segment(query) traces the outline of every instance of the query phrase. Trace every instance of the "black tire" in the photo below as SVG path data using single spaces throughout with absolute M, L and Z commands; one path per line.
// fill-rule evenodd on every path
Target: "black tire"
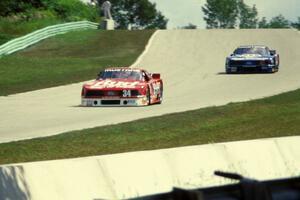
M 276 67 L 273 67 L 271 73 L 275 73 L 276 71 Z
M 280 58 L 278 54 L 278 62 L 276 66 L 278 68 L 279 68 L 280 62 Z
M 273 67 L 268 69 L 262 72 L 267 73 L 271 74 L 275 72 L 275 67 Z
M 278 62 L 275 69 L 276 69 L 275 72 L 278 72 L 279 71 L 280 59 L 279 54 L 278 57 Z

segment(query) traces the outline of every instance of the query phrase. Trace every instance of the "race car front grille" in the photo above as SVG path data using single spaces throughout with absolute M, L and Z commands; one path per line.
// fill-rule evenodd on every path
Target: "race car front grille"
M 104 105 L 120 105 L 121 101 L 119 100 L 101 100 L 101 104 Z
M 104 92 L 100 90 L 89 90 L 87 91 L 86 92 L 85 97 L 102 97 L 104 94 Z
M 114 90 L 116 91 L 112 90 L 108 90 L 110 91 L 105 91 L 104 97 L 105 96 L 115 96 L 119 97 L 123 95 L 123 92 L 120 90 Z
M 104 90 L 106 91 L 102 90 L 88 90 L 85 95 L 85 97 L 103 97 L 108 96 L 119 97 L 123 97 L 123 90 Z M 131 90 L 130 92 L 130 96 L 129 96 L 125 96 L 128 97 L 133 96 L 131 97 L 135 97 L 141 94 L 139 92 L 138 90 Z
M 137 90 L 131 90 L 131 96 L 136 96 L 140 95 L 139 91 Z
M 240 66 L 249 65 L 256 65 L 256 66 L 264 64 L 264 62 L 259 60 L 245 60 L 247 61 L 243 60 L 231 60 L 229 64 L 232 65 Z

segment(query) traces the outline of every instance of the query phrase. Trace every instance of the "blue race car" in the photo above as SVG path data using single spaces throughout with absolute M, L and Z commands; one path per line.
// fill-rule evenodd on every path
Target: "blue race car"
M 226 64 L 225 69 L 227 74 L 231 73 L 252 72 L 266 72 L 273 73 L 278 71 L 279 69 L 279 56 L 276 52 L 276 50 L 270 50 L 268 47 L 260 45 L 248 45 L 246 46 L 241 46 L 236 49 L 235 50 L 230 56 L 226 58 Z

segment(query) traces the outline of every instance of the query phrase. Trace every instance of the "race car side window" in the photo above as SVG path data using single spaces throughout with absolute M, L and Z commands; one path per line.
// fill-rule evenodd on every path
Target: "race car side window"
M 265 47 L 265 49 L 268 55 L 272 54 L 270 53 L 270 49 L 267 47 Z
M 147 74 L 148 73 L 143 71 L 142 73 L 143 75 L 143 79 L 148 82 L 150 79 L 149 75 Z
M 103 79 L 103 73 L 105 72 L 101 71 L 98 75 L 97 79 L 100 80 L 98 79 Z
M 102 71 L 98 74 L 98 79 L 97 77 L 98 81 L 100 79 L 104 79 L 111 78 L 113 76 L 112 72 Z

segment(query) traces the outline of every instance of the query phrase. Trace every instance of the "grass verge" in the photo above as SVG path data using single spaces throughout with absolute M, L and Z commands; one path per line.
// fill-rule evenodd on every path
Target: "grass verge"
M 0 45 L 5 43 L 12 39 L 17 38 L 42 28 L 53 25 L 57 24 L 64 23 L 62 20 L 56 19 L 39 19 L 28 21 L 12 21 L 4 18 L 0 18 Z
M 84 81 L 95 78 L 100 70 L 108 66 L 128 66 L 135 61 L 138 56 L 142 53 L 147 42 L 154 31 L 153 30 L 137 31 L 112 31 L 90 30 L 72 32 L 54 37 L 43 41 L 33 46 L 15 54 L 4 57 L 0 59 L 0 96 L 50 87 Z
M 58 159 L 107 154 L 134 151 L 156 149 L 221 142 L 285 136 L 300 135 L 300 90 L 286 93 L 263 99 L 240 103 L 235 103 L 224 106 L 200 109 L 181 113 L 171 114 L 119 124 L 71 132 L 55 136 L 8 143 L 0 144 L 0 164 L 10 163 Z

